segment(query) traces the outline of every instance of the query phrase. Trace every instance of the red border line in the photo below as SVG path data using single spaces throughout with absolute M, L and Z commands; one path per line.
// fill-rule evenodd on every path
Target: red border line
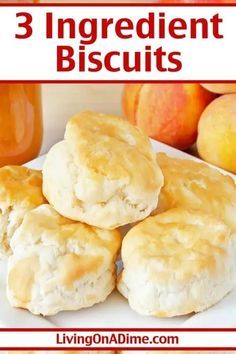
M 143 350 L 148 351 L 158 350 L 163 351 L 197 351 L 229 351 L 236 350 L 236 347 L 224 347 L 220 348 L 210 347 L 172 347 L 167 348 L 167 347 L 164 348 L 160 347 L 153 348 L 145 347 L 96 347 L 90 348 L 92 347 L 84 347 L 0 347 L 0 350 L 9 350 L 16 351 L 14 350 L 35 351 L 42 351 L 46 350 L 53 351 L 76 351 L 85 350 L 85 349 L 90 351 L 101 350 L 105 351 L 114 350 L 114 351 L 121 350 L 127 350 L 133 351 L 131 350 L 139 351 Z
M 125 332 L 129 331 L 134 332 L 236 332 L 236 327 L 234 328 L 230 327 L 230 328 L 178 328 L 136 328 L 94 328 L 93 327 L 87 328 L 78 328 L 74 327 L 56 328 L 27 328 L 29 327 L 23 328 L 12 328 L 6 327 L 8 328 L 0 328 L 0 333 L 3 332 L 76 332 L 83 332 L 89 331 L 94 332 L 98 331 L 103 332 Z
M 20 7 L 24 6 L 31 7 L 54 7 L 52 6 L 59 7 L 96 7 L 94 6 L 103 7 L 118 7 L 116 6 L 123 7 L 158 7 L 177 7 L 175 6 L 184 7 L 197 7 L 201 6 L 206 7 L 215 7 L 213 6 L 222 7 L 235 7 L 236 3 L 234 4 L 230 3 L 226 3 L 222 4 L 217 2 L 208 4 L 209 3 L 202 3 L 200 2 L 195 4 L 191 3 L 178 4 L 174 3 L 175 2 L 166 4 L 161 2 L 162 3 L 119 3 L 121 2 L 113 3 L 96 2 L 88 3 L 82 3 L 84 2 L 78 3 L 65 3 L 67 4 L 55 3 L 53 4 L 41 2 L 42 3 L 36 4 L 22 3 L 0 4 L 0 7 Z
M 224 4 L 216 2 L 214 3 L 194 3 L 196 4 L 190 3 L 179 4 L 172 2 L 174 3 L 167 3 L 169 4 L 163 3 L 118 3 L 120 2 L 114 3 L 101 3 L 103 2 L 95 3 L 46 3 L 40 2 L 42 3 L 29 4 L 31 3 L 9 3 L 11 4 L 4 3 L 0 3 L 0 6 L 7 7 L 20 7 L 24 6 L 33 7 L 54 7 L 52 6 L 59 7 L 97 7 L 95 6 L 102 7 L 131 7 L 167 7 L 177 7 L 175 6 L 184 7 L 216 7 L 214 6 L 221 7 L 236 7 L 236 2 L 235 4 L 231 3 L 224 3 Z
M 19 83 L 28 84 L 32 83 L 41 84 L 74 84 L 94 84 L 92 83 L 99 84 L 115 84 L 136 83 L 142 84 L 147 83 L 160 83 L 164 84 L 173 83 L 236 83 L 236 79 L 234 80 L 203 80 L 205 79 L 199 80 L 42 80 L 1 80 L 0 78 L 0 83 L 10 83 L 14 84 Z

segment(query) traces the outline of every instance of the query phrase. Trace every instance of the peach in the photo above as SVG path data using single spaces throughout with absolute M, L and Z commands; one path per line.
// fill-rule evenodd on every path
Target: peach
M 124 112 L 126 117 L 128 117 L 130 122 L 134 124 L 136 123 L 135 115 L 138 103 L 139 95 L 140 89 L 141 91 L 142 85 L 140 84 L 130 84 L 124 86 L 123 97 L 123 106 Z
M 198 130 L 199 133 L 197 141 L 197 146 L 199 154 L 204 160 L 231 172 L 236 173 L 236 94 L 229 94 L 220 97 L 213 101 L 205 110 L 200 118 Z
M 197 125 L 204 108 L 217 96 L 203 88 L 198 84 L 144 84 L 142 85 L 130 84 L 125 86 L 123 97 L 123 106 L 124 114 L 130 122 L 140 127 L 146 134 L 155 139 L 162 142 L 177 148 L 184 150 L 188 148 L 196 141 L 197 135 Z
M 214 93 L 223 94 L 232 93 L 236 93 L 236 84 L 222 83 L 218 83 L 214 84 L 201 84 L 201 86 L 210 91 Z

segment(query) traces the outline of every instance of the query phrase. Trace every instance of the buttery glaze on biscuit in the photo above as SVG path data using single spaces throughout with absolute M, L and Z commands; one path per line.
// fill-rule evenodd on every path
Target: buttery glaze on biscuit
M 8 204 L 21 204 L 25 206 L 32 206 L 39 205 L 45 202 L 45 199 L 42 194 L 38 192 L 41 191 L 42 183 L 42 176 L 40 171 L 29 169 L 23 166 L 5 166 L 0 169 L 0 197 L 1 205 Z
M 122 259 L 125 267 L 118 282 L 118 289 L 128 300 L 131 307 L 140 314 L 161 317 L 169 317 L 202 311 L 220 301 L 236 284 L 236 257 L 235 236 L 228 226 L 210 215 L 198 211 L 175 208 L 155 216 L 149 217 L 131 229 L 124 238 L 122 245 Z
M 9 244 L 12 236 L 17 228 L 21 223 L 26 212 L 42 204 L 47 203 L 42 193 L 42 175 L 40 171 L 33 170 L 22 166 L 6 166 L 1 168 L 0 169 L 0 257 L 8 256 L 11 252 Z
M 71 253 L 72 254 L 67 254 L 63 256 L 58 259 L 58 270 L 60 277 L 60 284 L 69 290 L 73 289 L 74 283 L 79 280 L 86 275 L 89 275 L 89 273 L 93 273 L 102 266 L 103 258 L 99 256 L 81 256 Z
M 55 145 L 49 152 L 43 168 L 43 191 L 45 196 L 58 212 L 66 217 L 87 223 L 87 224 L 103 228 L 110 229 L 143 219 L 151 213 L 156 207 L 160 190 L 163 184 L 163 177 L 161 171 L 156 162 L 149 139 L 135 127 L 131 125 L 126 121 L 118 117 L 90 112 L 85 112 L 77 115 L 68 122 L 65 135 L 65 140 Z
M 13 253 L 8 262 L 7 295 L 12 306 L 25 308 L 35 314 L 52 315 L 63 310 L 76 310 L 94 305 L 96 303 L 104 301 L 114 288 L 116 278 L 115 265 L 116 257 L 120 247 L 121 237 L 117 230 L 104 230 L 67 219 L 61 216 L 49 205 L 43 205 L 30 211 L 26 214 L 22 223 L 15 233 L 11 241 Z
M 11 269 L 8 276 L 8 282 L 10 287 L 14 293 L 17 299 L 21 299 L 22 307 L 27 306 L 31 299 L 32 294 L 32 290 L 35 280 L 35 276 L 39 269 L 39 261 L 37 255 L 32 256 L 18 261 L 16 266 Z
M 236 233 L 236 185 L 233 179 L 229 175 L 224 175 L 220 172 L 204 163 L 200 163 L 190 160 L 185 160 L 173 158 L 163 153 L 157 153 L 157 161 L 161 168 L 163 173 L 165 182 L 160 194 L 158 206 L 155 213 L 159 213 L 174 207 L 183 207 L 187 209 L 192 209 L 201 210 L 206 213 L 211 214 L 223 221 Z

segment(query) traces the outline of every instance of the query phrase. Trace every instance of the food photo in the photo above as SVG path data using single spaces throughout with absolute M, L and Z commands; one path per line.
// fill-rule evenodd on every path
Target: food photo
M 230 84 L 86 84 L 41 85 L 40 84 L 0 84 L 0 294 L 1 298 L 0 327 L 53 327 L 106 328 L 236 327 L 236 189 L 235 181 L 236 165 L 236 84 Z

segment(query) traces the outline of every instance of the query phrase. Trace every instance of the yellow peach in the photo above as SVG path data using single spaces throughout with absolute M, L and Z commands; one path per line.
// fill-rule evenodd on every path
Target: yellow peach
M 138 103 L 140 90 L 141 90 L 142 86 L 141 84 L 128 84 L 124 86 L 123 99 L 123 105 L 124 113 L 126 117 L 129 117 L 129 121 L 135 125 L 136 119 L 135 117 Z
M 200 85 L 211 92 L 220 94 L 235 93 L 236 93 L 236 84 L 222 83 L 214 84 L 202 84 Z
M 198 131 L 197 147 L 200 156 L 206 161 L 231 172 L 236 173 L 236 94 L 228 94 L 220 97 L 215 100 L 206 108 L 201 117 L 199 122 Z

